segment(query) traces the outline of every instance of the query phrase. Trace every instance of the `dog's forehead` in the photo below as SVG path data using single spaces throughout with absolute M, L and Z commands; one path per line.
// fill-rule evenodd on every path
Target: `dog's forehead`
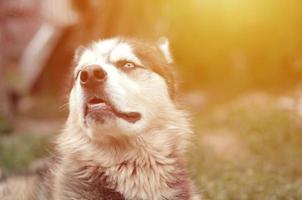
M 91 46 L 90 50 L 94 53 L 100 56 L 105 56 L 109 54 L 119 43 L 119 40 L 117 38 L 113 38 L 113 39 L 102 40 L 97 42 L 94 42 Z
M 105 40 L 93 43 L 91 46 L 84 51 L 79 61 L 79 66 L 83 66 L 88 65 L 92 63 L 96 63 L 100 61 L 103 62 L 107 62 L 114 63 L 120 60 L 125 60 L 133 62 L 139 65 L 142 65 L 142 63 L 138 56 L 136 55 L 134 50 L 133 47 L 130 42 L 120 40 L 116 38 L 114 39 Z

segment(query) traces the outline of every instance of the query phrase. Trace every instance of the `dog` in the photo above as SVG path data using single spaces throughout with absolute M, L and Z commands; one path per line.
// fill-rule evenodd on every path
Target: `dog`
M 0 199 L 41 200 L 78 200 L 82 199 L 93 200 L 197 200 L 201 199 L 189 177 L 184 154 L 185 154 L 192 133 L 187 114 L 178 106 L 173 70 L 174 65 L 169 48 L 169 43 L 167 39 L 162 39 L 158 42 L 149 42 L 126 38 L 112 38 L 95 42 L 87 47 L 80 47 L 75 53 L 75 66 L 72 74 L 73 78 L 72 88 L 69 97 L 69 115 L 64 129 L 57 139 L 56 144 L 57 154 L 47 162 L 46 166 L 33 175 L 21 178 L 9 179 L 0 185 Z

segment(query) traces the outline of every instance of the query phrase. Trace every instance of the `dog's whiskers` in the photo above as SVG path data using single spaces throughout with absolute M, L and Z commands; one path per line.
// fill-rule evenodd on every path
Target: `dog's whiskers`
M 62 104 L 64 105 L 59 106 L 58 110 L 61 111 L 63 111 L 68 108 L 69 103 L 68 102 L 66 103 Z

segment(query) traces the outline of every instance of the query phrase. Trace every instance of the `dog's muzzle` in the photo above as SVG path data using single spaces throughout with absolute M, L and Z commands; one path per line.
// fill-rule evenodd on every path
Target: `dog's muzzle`
M 107 78 L 107 73 L 103 70 L 101 66 L 97 65 L 89 65 L 80 71 L 80 84 L 83 89 L 84 93 L 84 101 L 85 103 L 84 108 L 85 122 L 87 117 L 99 122 L 104 123 L 107 118 L 112 118 L 116 117 L 121 118 L 129 122 L 134 123 L 141 119 L 141 114 L 137 112 L 124 112 L 120 111 L 113 105 L 105 91 L 105 86 Z

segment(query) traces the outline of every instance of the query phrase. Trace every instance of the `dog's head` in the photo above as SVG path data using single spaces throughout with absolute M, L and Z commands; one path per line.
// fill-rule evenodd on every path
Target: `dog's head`
M 101 139 L 107 137 L 131 136 L 146 132 L 155 127 L 165 126 L 165 119 L 171 115 L 170 111 L 175 109 L 173 98 L 174 92 L 174 83 L 171 68 L 172 60 L 168 48 L 168 40 L 162 40 L 158 43 L 154 44 L 147 43 L 130 39 L 126 39 L 114 38 L 93 43 L 93 44 L 86 48 L 81 48 L 75 57 L 76 63 L 74 70 L 74 80 L 69 101 L 70 108 L 69 121 L 82 130 L 91 138 Z

